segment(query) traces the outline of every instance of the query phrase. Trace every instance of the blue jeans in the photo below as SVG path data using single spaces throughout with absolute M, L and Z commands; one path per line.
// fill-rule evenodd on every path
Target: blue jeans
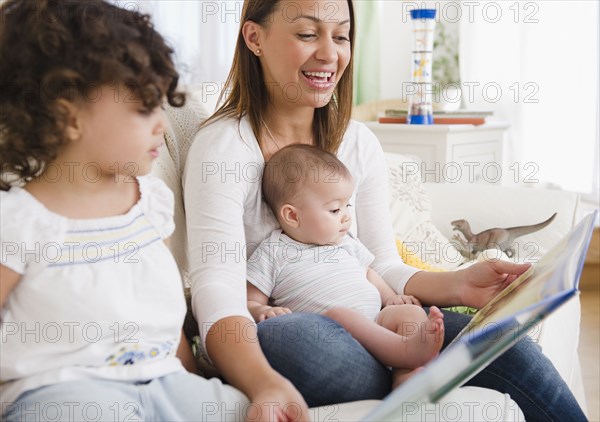
M 1 419 L 7 422 L 48 420 L 65 422 L 78 421 L 109 421 L 114 422 L 139 421 L 239 421 L 244 419 L 249 403 L 246 397 L 242 393 L 230 386 L 224 385 L 217 378 L 209 379 L 181 371 L 142 383 L 96 379 L 87 379 L 63 382 L 42 387 L 22 393 L 14 403 L 2 403 L 2 411 L 6 412 Z
M 273 368 L 291 381 L 304 397 L 310 407 L 357 400 L 382 399 L 391 391 L 391 371 L 379 363 L 336 322 L 320 315 L 292 313 L 258 323 L 258 335 L 262 349 Z M 512 347 L 465 385 L 484 387 L 508 394 L 519 405 L 527 421 L 544 420 L 581 421 L 586 419 L 575 398 L 550 361 L 542 354 L 539 346 L 526 337 Z M 470 316 L 444 311 L 445 335 L 444 348 L 467 323 Z

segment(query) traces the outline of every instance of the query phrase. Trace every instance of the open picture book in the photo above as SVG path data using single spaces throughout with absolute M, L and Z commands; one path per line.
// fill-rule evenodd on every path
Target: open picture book
M 435 403 L 456 387 L 461 386 L 477 374 L 496 358 L 526 335 L 532 327 L 578 293 L 579 281 L 595 223 L 598 218 L 598 209 L 587 216 L 564 237 L 542 258 L 474 315 L 470 322 L 441 354 L 429 363 L 426 367 L 389 394 L 383 401 L 362 419 L 370 421 L 402 420 L 402 416 L 408 404 L 417 404 L 425 402 Z

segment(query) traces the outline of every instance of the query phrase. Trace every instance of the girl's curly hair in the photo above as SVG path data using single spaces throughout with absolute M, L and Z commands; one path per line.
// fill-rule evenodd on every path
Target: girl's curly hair
M 69 115 L 58 99 L 73 102 L 94 98 L 93 94 L 102 86 L 111 85 L 111 95 L 126 95 L 125 88 L 143 102 L 145 108 L 150 110 L 158 106 L 166 95 L 170 105 L 178 107 L 185 103 L 185 94 L 176 91 L 179 76 L 171 58 L 173 51 L 153 27 L 148 16 L 135 11 L 119 8 L 102 0 L 7 0 L 0 5 L 0 174 L 10 174 L 24 180 L 29 180 L 39 174 L 47 163 L 55 159 L 59 148 L 66 143 L 65 132 Z M 5 190 L 10 187 L 6 180 L 0 180 L 0 189 Z

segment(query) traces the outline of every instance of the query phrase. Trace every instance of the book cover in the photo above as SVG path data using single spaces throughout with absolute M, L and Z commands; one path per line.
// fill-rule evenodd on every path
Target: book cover
M 595 221 L 598 217 L 598 209 L 587 216 L 565 236 L 540 260 L 488 303 L 472 318 L 470 322 L 441 353 L 421 370 L 392 392 L 378 405 L 361 420 L 365 421 L 404 420 L 414 406 L 410 408 L 405 404 L 420 405 L 430 403 L 435 403 L 455 388 L 464 384 L 510 347 L 526 335 L 529 329 L 555 311 L 578 292 L 579 281 L 592 235 Z
M 494 115 L 492 111 L 485 111 L 463 110 L 456 110 L 454 111 L 433 111 L 433 116 L 435 120 L 436 117 L 451 118 L 483 118 Z M 398 109 L 386 109 L 383 117 L 406 117 L 408 113 L 408 110 Z

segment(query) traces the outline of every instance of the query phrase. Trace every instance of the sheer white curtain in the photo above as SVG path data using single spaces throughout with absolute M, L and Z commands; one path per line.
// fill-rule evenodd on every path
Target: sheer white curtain
M 590 199 L 598 201 L 598 120 L 600 116 L 598 94 L 598 40 L 599 10 L 597 1 L 475 2 L 463 1 L 460 23 L 460 60 L 464 107 L 471 109 L 493 109 L 497 117 L 510 122 L 505 175 L 516 182 L 548 185 L 584 193 Z
M 217 99 L 230 68 L 239 26 L 243 0 L 216 1 L 200 0 L 152 0 L 135 2 L 113 1 L 122 7 L 136 7 L 140 10 L 151 15 L 156 28 L 168 41 L 175 50 L 177 63 L 182 82 L 202 89 L 204 102 L 212 109 L 216 103 Z

